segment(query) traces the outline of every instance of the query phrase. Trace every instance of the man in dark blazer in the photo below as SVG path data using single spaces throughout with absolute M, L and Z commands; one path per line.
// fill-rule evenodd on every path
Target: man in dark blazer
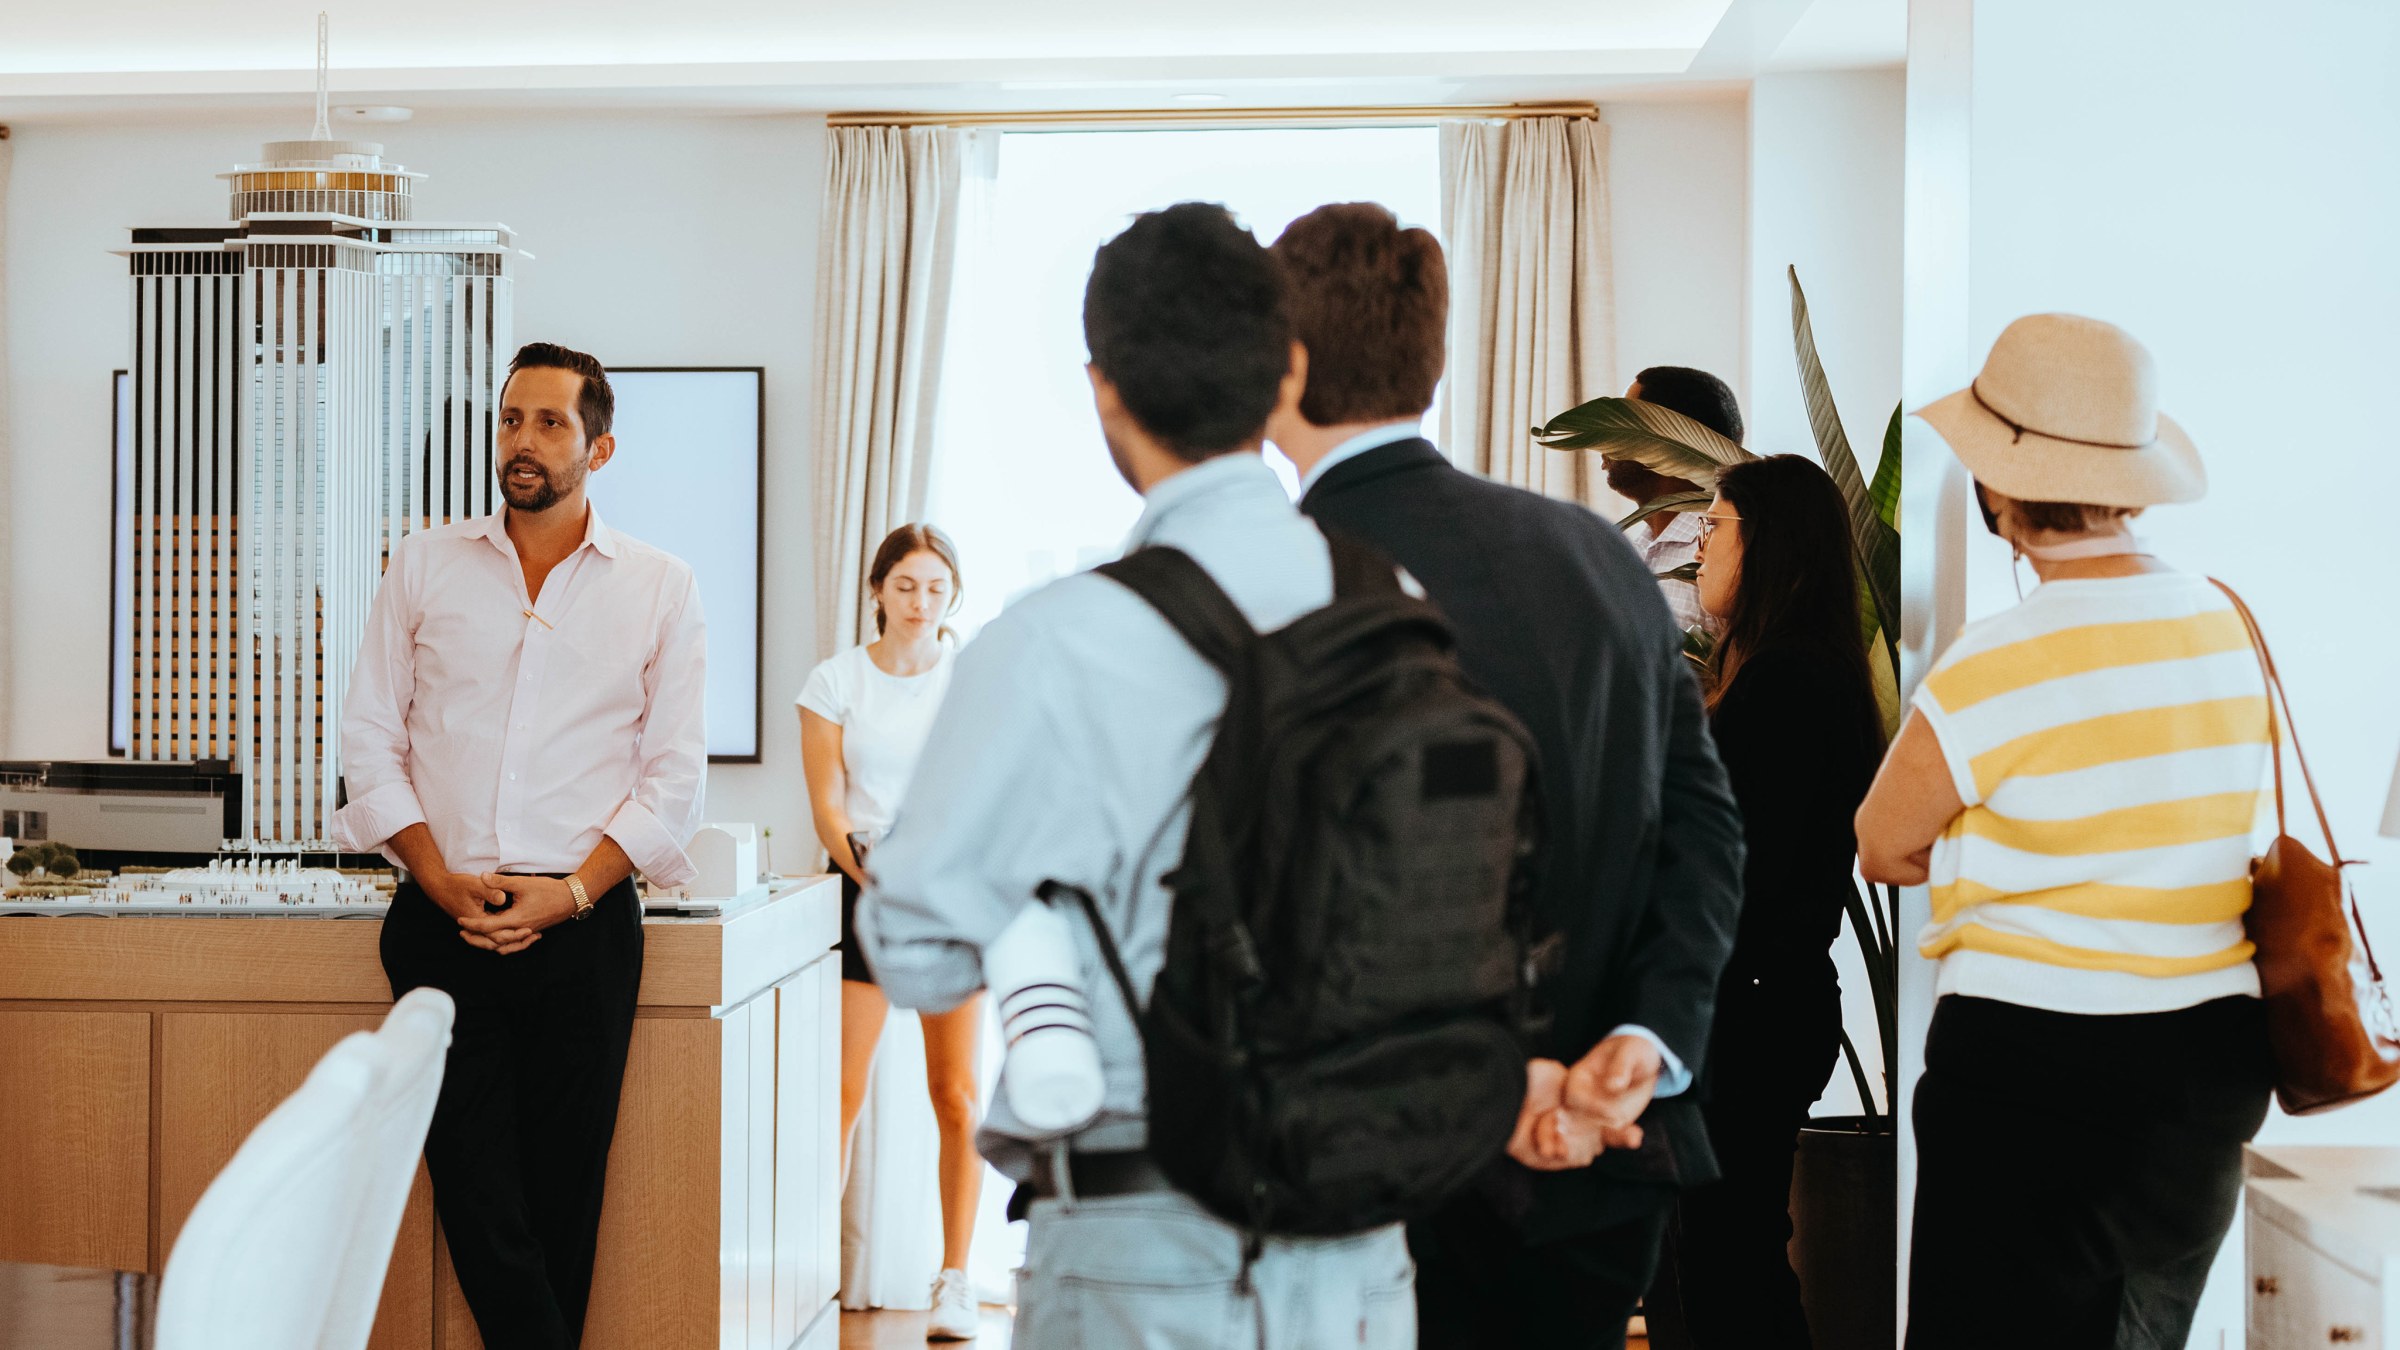
M 1651 1278 L 1675 1189 L 1713 1180 L 1716 1169 L 1696 1107 L 1684 1094 L 1703 1064 L 1717 983 L 1738 919 L 1743 856 L 1740 818 L 1707 730 L 1700 694 L 1657 584 L 1621 532 L 1589 510 L 1462 472 L 1416 432 L 1442 371 L 1448 283 L 1438 243 L 1371 203 L 1323 207 L 1294 223 L 1276 243 L 1307 364 L 1306 388 L 1268 423 L 1268 435 L 1304 475 L 1303 511 L 1388 552 L 1451 618 L 1466 672 L 1524 721 L 1539 749 L 1546 820 L 1537 902 L 1544 929 L 1564 937 L 1563 959 L 1543 987 L 1553 1022 L 1536 1052 L 1526 1116 L 1551 1131 L 1547 1151 L 1527 1146 L 1527 1129 L 1475 1188 L 1411 1230 L 1423 1347 L 1622 1347 L 1628 1318 Z M 1594 1137 L 1610 1144 L 1587 1167 Z

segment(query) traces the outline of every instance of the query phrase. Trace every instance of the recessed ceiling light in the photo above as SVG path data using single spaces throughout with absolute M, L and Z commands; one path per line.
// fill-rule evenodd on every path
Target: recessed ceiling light
M 1189 105 L 1207 105 L 1220 104 L 1226 101 L 1225 95 L 1219 93 L 1199 92 L 1186 92 L 1174 96 L 1174 102 Z
M 391 105 L 346 105 L 334 107 L 331 112 L 338 120 L 386 123 L 406 122 L 412 118 L 414 112 L 410 107 Z

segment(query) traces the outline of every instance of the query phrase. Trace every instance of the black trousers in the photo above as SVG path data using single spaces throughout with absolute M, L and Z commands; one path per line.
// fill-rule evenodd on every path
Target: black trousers
M 1709 1096 L 1701 1108 L 1721 1179 L 1681 1194 L 1670 1221 L 1659 1274 L 1645 1303 L 1651 1344 L 1659 1350 L 1809 1350 L 1813 1341 L 1787 1248 L 1792 1235 L 1789 1202 L 1798 1136 L 1839 1057 L 1840 1008 L 1838 983 L 1829 967 L 1820 976 L 1729 987 L 1721 993 L 1709 1061 Z
M 394 996 L 428 985 L 450 994 L 458 1008 L 444 1078 L 425 1149 L 436 1205 L 463 1293 L 490 1350 L 575 1350 L 581 1337 L 591 1283 L 605 1177 L 640 980 L 643 943 L 638 899 L 629 880 L 596 898 L 593 914 L 553 926 L 526 950 L 505 957 L 466 944 L 454 920 L 412 883 L 399 888 L 381 934 L 381 955 Z
M 1656 1209 L 1608 1228 L 1560 1240 L 1532 1244 L 1487 1200 L 1472 1189 L 1429 1219 L 1409 1224 L 1408 1239 L 1415 1265 L 1420 1348 L 1426 1350 L 1623 1350 L 1628 1322 L 1654 1274 L 1671 1195 L 1661 1187 Z
M 1938 1002 L 1927 1042 L 1927 1066 L 1912 1103 L 1919 1152 L 1906 1344 L 1913 1350 L 1971 1350 L 2039 1345 L 2054 1350 L 2181 1350 L 2209 1272 L 2234 1216 L 2241 1188 L 2241 1147 L 2263 1123 L 2272 1081 L 2262 1006 L 2255 998 L 2228 998 L 2168 1013 L 2104 1016 L 2065 1014 L 1952 995 Z

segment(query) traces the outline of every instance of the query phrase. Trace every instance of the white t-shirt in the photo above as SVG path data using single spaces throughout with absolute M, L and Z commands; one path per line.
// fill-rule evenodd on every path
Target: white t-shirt
M 855 830 L 881 834 L 892 825 L 951 678 L 956 650 L 945 638 L 939 660 L 930 670 L 912 677 L 893 676 L 876 666 L 864 645 L 839 653 L 813 669 L 798 697 L 797 705 L 843 727 L 843 759 L 848 782 L 847 812 Z

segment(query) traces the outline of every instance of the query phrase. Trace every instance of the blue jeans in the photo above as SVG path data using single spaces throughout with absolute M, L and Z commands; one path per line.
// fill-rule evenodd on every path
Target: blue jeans
M 1013 1344 L 1023 1350 L 1302 1350 L 1357 1346 L 1372 1350 L 1412 1350 L 1416 1343 L 1413 1272 L 1402 1229 L 1396 1224 L 1341 1238 L 1270 1238 L 1250 1270 L 1250 1292 L 1241 1289 L 1243 1234 L 1180 1193 L 1165 1191 L 1132 1195 L 1037 1201 L 1030 1209 L 1027 1264 L 1020 1277 Z

